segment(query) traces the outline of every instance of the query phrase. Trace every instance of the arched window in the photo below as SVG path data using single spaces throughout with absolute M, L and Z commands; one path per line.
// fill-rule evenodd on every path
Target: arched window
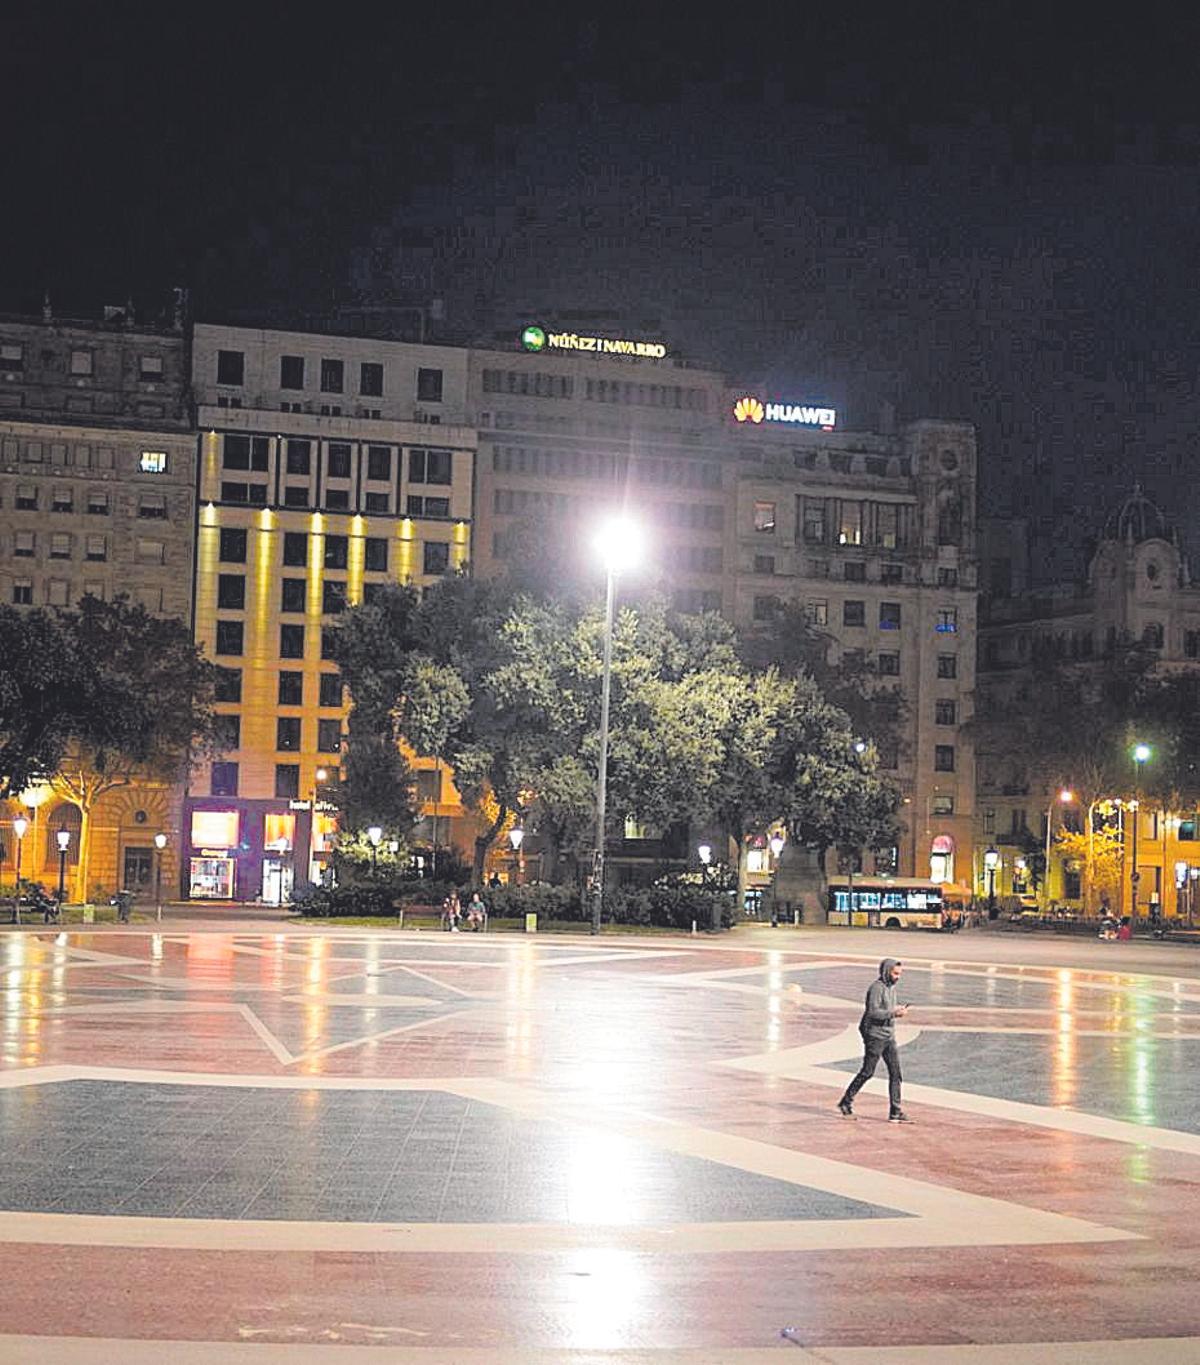
M 56 836 L 60 829 L 66 829 L 71 835 L 67 850 L 67 866 L 74 866 L 78 863 L 81 819 L 79 809 L 75 806 L 65 802 L 48 809 L 45 816 L 46 840 L 46 851 L 45 862 L 47 867 L 57 867 L 59 851 Z

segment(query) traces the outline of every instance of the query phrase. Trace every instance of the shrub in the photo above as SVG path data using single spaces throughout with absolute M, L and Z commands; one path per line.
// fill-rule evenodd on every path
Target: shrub
M 694 921 L 699 928 L 706 929 L 711 925 L 714 903 L 718 906 L 722 928 L 730 928 L 734 921 L 734 899 L 726 894 L 699 886 L 682 884 L 644 887 L 615 888 L 605 896 L 604 918 L 614 923 L 671 928 L 688 931 Z
M 488 906 L 489 916 L 493 918 L 523 918 L 528 913 L 536 913 L 542 921 L 584 922 L 589 913 L 577 888 L 542 884 L 524 886 L 506 886 L 484 890 L 481 894 Z

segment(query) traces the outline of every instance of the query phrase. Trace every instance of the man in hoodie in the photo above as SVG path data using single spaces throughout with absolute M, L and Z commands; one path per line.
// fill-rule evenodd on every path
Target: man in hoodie
M 895 1040 L 894 1020 L 907 1014 L 907 1006 L 896 1003 L 896 985 L 902 973 L 902 962 L 885 958 L 880 965 L 878 979 L 873 982 L 866 993 L 865 1008 L 858 1028 L 864 1040 L 864 1058 L 861 1068 L 846 1090 L 838 1105 L 839 1110 L 845 1118 L 854 1118 L 852 1103 L 858 1092 L 874 1074 L 881 1056 L 887 1067 L 889 1078 L 890 1122 L 910 1122 L 901 1105 L 901 1068 Z

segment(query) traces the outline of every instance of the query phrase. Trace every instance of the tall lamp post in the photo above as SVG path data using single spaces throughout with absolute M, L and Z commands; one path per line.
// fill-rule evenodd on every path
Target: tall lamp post
M 604 627 L 601 704 L 596 810 L 596 837 L 592 880 L 593 899 L 591 933 L 599 934 L 603 901 L 608 753 L 613 631 L 616 577 L 618 573 L 633 568 L 640 558 L 641 536 L 636 524 L 619 517 L 601 528 L 594 543 L 606 567 L 606 601 Z
M 1056 802 L 1052 801 L 1047 809 L 1045 850 L 1042 891 L 1043 910 L 1048 910 L 1050 898 L 1049 893 L 1051 851 L 1053 816 Z M 1069 804 L 1075 800 L 1073 791 L 1064 787 L 1058 792 L 1057 801 L 1063 805 Z
M 1000 854 L 994 845 L 988 848 L 984 854 L 984 863 L 988 879 L 988 911 L 989 919 L 995 918 L 995 884 L 996 872 L 1000 862 Z
M 778 865 L 785 843 L 785 837 L 777 832 L 768 839 L 768 846 L 775 863 L 774 871 L 771 886 L 771 927 L 778 927 L 778 908 L 777 879 L 779 874 Z
M 702 867 L 702 884 L 707 890 L 709 870 L 711 864 L 713 851 L 711 845 L 705 843 L 699 845 L 697 851 Z M 718 932 L 720 928 L 719 903 L 715 898 L 710 908 L 710 929 L 714 932 Z
M 167 834 L 160 832 L 154 835 L 155 855 L 155 886 L 156 908 L 156 920 L 161 922 L 162 916 L 162 864 L 163 852 L 168 841 Z
M 377 880 L 377 861 L 379 845 L 382 839 L 383 831 L 380 826 L 370 826 L 366 832 L 372 851 L 372 878 Z
M 523 885 L 524 877 L 524 859 L 521 851 L 525 832 L 521 826 L 517 826 L 509 831 L 508 838 L 517 862 L 517 877 L 516 882 L 518 886 Z
M 13 922 L 20 925 L 21 885 L 22 844 L 29 825 L 28 820 L 23 816 L 18 816 L 11 822 L 16 842 L 15 865 L 15 884 Z
M 60 919 L 65 891 L 65 870 L 66 858 L 71 836 L 70 831 L 61 825 L 56 834 L 56 839 L 59 852 L 59 872 L 57 898 Z
M 1142 771 L 1142 766 L 1151 756 L 1151 748 L 1144 743 L 1139 742 L 1133 745 L 1131 752 L 1135 771 L 1135 787 L 1132 822 L 1133 829 L 1131 883 L 1131 933 L 1136 926 L 1138 911 L 1138 889 L 1140 877 L 1138 866 L 1138 843 L 1140 816 L 1140 798 Z

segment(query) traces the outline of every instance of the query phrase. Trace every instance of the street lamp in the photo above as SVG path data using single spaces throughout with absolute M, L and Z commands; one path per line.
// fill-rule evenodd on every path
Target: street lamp
M 1138 841 L 1140 817 L 1140 798 L 1142 766 L 1151 756 L 1152 752 L 1149 746 L 1140 742 L 1133 745 L 1131 750 L 1135 771 L 1135 793 L 1132 805 L 1133 813 L 1133 836 L 1131 882 L 1131 913 L 1130 924 L 1131 934 L 1136 926 L 1138 911 L 1137 895 L 1140 876 L 1138 868 Z
M 372 874 L 373 878 L 377 877 L 377 862 L 378 850 L 383 834 L 382 828 L 378 826 L 371 826 L 366 831 L 368 839 L 372 847 Z
M 1043 878 L 1043 910 L 1049 910 L 1049 892 L 1051 848 L 1053 816 L 1055 804 L 1052 800 L 1047 810 L 1046 823 L 1046 836 Z M 1074 791 L 1064 787 L 1058 792 L 1057 801 L 1064 805 L 1069 804 L 1075 800 Z
M 703 843 L 698 846 L 697 852 L 702 866 L 702 885 L 707 889 L 709 870 L 712 861 L 713 851 L 712 846 L 707 843 Z M 710 908 L 710 929 L 714 932 L 720 932 L 720 910 L 719 899 L 714 898 Z
M 64 897 L 65 867 L 67 852 L 71 837 L 70 831 L 61 825 L 56 834 L 56 839 L 59 852 L 59 870 L 58 891 L 57 895 L 60 919 Z
M 156 855 L 155 876 L 156 920 L 161 921 L 162 917 L 162 894 L 161 890 L 162 874 L 162 859 L 163 851 L 168 841 L 168 836 L 164 832 L 155 833 L 154 840 Z
M 1001 855 L 994 845 L 988 848 L 984 855 L 984 862 L 988 878 L 988 909 L 989 919 L 995 918 L 995 884 L 996 872 L 1001 860 Z
M 522 827 L 516 826 L 509 831 L 508 836 L 513 852 L 517 859 L 517 885 L 523 885 L 524 862 L 521 850 L 525 832 Z
M 596 844 L 593 869 L 593 902 L 591 932 L 597 935 L 600 930 L 603 896 L 606 812 L 606 797 L 615 587 L 617 574 L 635 567 L 641 555 L 641 533 L 636 524 L 624 518 L 613 518 L 598 531 L 594 543 L 606 570 L 606 600 L 603 645 L 603 658 L 596 815 Z
M 11 822 L 16 841 L 15 872 L 14 915 L 13 921 L 16 925 L 20 923 L 21 879 L 22 849 L 22 841 L 28 829 L 29 821 L 23 816 L 18 816 Z

